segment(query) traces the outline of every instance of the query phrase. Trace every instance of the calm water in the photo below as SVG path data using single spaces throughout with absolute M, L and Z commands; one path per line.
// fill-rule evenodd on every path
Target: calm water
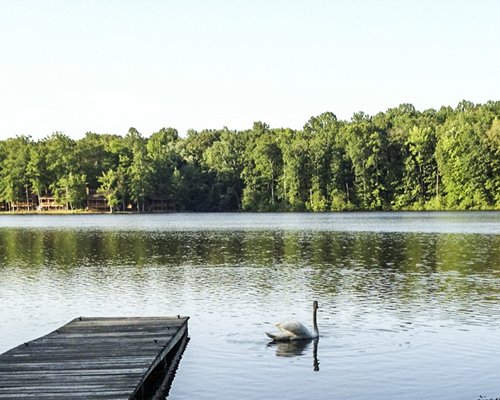
M 195 214 L 92 216 L 0 216 L 0 352 L 44 334 L 78 316 L 149 315 L 190 315 L 190 342 L 185 352 L 168 399 L 386 399 L 474 399 L 500 396 L 500 212 L 476 213 L 243 214 Z M 274 329 L 272 324 L 289 317 L 311 324 L 311 302 L 315 299 L 320 302 L 319 318 L 320 342 L 300 345 L 270 345 L 263 331 Z

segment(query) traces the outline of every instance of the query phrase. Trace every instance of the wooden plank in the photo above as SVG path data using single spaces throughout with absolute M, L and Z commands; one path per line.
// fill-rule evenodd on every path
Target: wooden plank
M 172 366 L 167 365 L 167 359 L 175 359 L 175 352 L 187 342 L 187 325 L 188 317 L 142 317 L 140 318 L 78 318 L 49 334 L 17 347 L 0 355 L 0 399 L 32 398 L 76 399 L 80 398 L 105 400 L 141 398 L 141 393 L 151 392 L 147 387 L 152 375 L 163 367 L 167 374 Z

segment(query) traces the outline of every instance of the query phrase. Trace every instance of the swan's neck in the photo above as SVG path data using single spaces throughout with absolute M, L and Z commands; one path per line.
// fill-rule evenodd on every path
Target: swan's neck
M 319 336 L 319 332 L 317 322 L 317 310 L 316 306 L 313 310 L 313 328 L 314 336 Z

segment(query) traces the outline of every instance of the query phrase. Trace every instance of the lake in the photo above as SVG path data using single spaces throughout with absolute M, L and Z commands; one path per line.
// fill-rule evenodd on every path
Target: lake
M 251 213 L 131 215 L 0 216 L 0 352 L 45 334 L 78 316 L 116 316 L 189 315 L 190 341 L 183 355 L 168 399 L 385 399 L 459 399 L 500 398 L 500 212 L 397 213 L 255 214 Z M 312 326 L 312 300 L 319 301 L 318 322 L 321 337 L 316 343 L 272 344 L 265 335 L 279 320 L 293 318 Z

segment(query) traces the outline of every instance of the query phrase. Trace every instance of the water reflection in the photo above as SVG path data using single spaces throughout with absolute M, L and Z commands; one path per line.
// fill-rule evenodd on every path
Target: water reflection
M 318 348 L 319 338 L 314 339 L 295 340 L 289 341 L 272 341 L 268 343 L 268 347 L 275 347 L 276 349 L 275 353 L 277 357 L 294 357 L 307 355 L 307 352 L 312 342 L 313 346 L 313 371 L 319 371 Z
M 209 284 L 234 283 L 233 278 L 241 283 L 241 274 L 248 270 L 252 278 L 245 283 L 261 291 L 273 290 L 277 279 L 284 284 L 293 284 L 296 279 L 307 283 L 313 290 L 331 294 L 357 292 L 382 294 L 388 298 L 395 296 L 409 302 L 423 295 L 434 296 L 444 293 L 467 297 L 480 291 L 492 298 L 500 296 L 497 286 L 466 277 L 489 274 L 500 277 L 500 235 L 408 234 L 390 233 L 288 232 L 274 231 L 192 232 L 92 231 L 0 228 L 0 262 L 3 267 L 23 270 L 26 276 L 36 277 L 49 267 L 51 273 L 74 276 L 82 273 L 81 267 L 92 269 L 98 280 L 107 281 L 117 272 L 109 268 L 134 268 L 136 276 L 143 274 L 143 267 L 173 268 L 185 265 L 193 266 L 229 268 L 223 275 L 215 274 L 217 281 Z M 170 273 L 179 274 L 178 279 L 186 279 L 186 272 L 171 269 Z M 299 269 L 306 269 L 306 275 L 298 278 L 295 272 Z
M 106 216 L 106 224 L 92 226 L 97 218 L 63 218 L 58 226 L 42 227 L 44 219 L 33 218 L 37 225 L 26 223 L 0 228 L 0 351 L 43 334 L 77 315 L 190 315 L 191 341 L 174 384 L 172 398 L 228 399 L 242 397 L 241 388 L 253 388 L 243 398 L 267 399 L 271 390 L 289 399 L 314 398 L 366 398 L 368 388 L 373 398 L 423 399 L 450 398 L 458 391 L 469 399 L 481 391 L 495 388 L 499 379 L 497 358 L 490 355 L 500 353 L 498 308 L 500 300 L 500 239 L 497 216 L 487 229 L 469 229 L 462 217 L 451 231 L 426 228 L 432 218 L 434 227 L 442 222 L 435 213 L 419 223 L 417 214 L 410 230 L 402 220 L 396 232 L 385 220 L 370 214 L 368 223 L 363 215 L 348 214 L 348 222 L 364 229 L 328 229 L 341 215 L 298 216 L 304 224 L 283 225 L 290 215 L 236 215 L 241 227 L 218 229 L 219 216 L 167 216 L 189 221 L 189 229 L 173 229 L 160 216 Z M 265 345 L 265 328 L 285 314 L 294 319 L 308 321 L 311 311 L 303 305 L 313 299 L 320 301 L 321 375 L 309 370 L 319 370 L 318 342 Z M 241 229 L 243 217 L 255 226 L 265 222 L 265 229 Z M 318 229 L 306 230 L 309 219 L 322 222 Z M 366 231 L 377 223 L 376 231 Z
M 336 266 L 367 269 L 382 268 L 389 271 L 434 273 L 440 271 L 455 271 L 461 273 L 491 271 L 500 272 L 500 235 L 482 235 L 374 233 L 304 232 L 269 231 L 255 232 L 251 231 L 213 232 L 208 231 L 190 232 L 95 231 L 91 232 L 66 229 L 48 231 L 16 228 L 0 228 L 0 259 L 4 265 L 15 265 L 22 268 L 44 266 L 48 263 L 63 267 L 77 266 L 83 263 L 118 263 L 139 266 L 148 264 L 177 265 L 183 264 L 226 265 L 250 265 L 258 266 L 281 265 L 297 265 Z
M 0 228 L 0 279 L 12 274 L 24 280 L 44 281 L 49 287 L 59 280 L 69 281 L 75 280 L 92 285 L 98 283 L 112 287 L 128 286 L 132 281 L 138 290 L 147 290 L 150 280 L 164 281 L 166 272 L 169 280 L 205 295 L 216 294 L 222 289 L 228 295 L 243 293 L 269 296 L 281 288 L 308 287 L 310 292 L 330 299 L 331 306 L 344 307 L 355 298 L 363 302 L 366 309 L 383 307 L 392 308 L 404 319 L 436 302 L 467 311 L 459 314 L 461 318 L 482 318 L 477 299 L 488 300 L 500 298 L 500 286 L 496 279 L 481 279 L 481 276 L 500 278 L 500 235 L 474 235 L 399 233 L 376 233 L 285 231 L 178 232 L 172 231 L 155 232 L 58 229 L 47 230 L 12 228 Z

